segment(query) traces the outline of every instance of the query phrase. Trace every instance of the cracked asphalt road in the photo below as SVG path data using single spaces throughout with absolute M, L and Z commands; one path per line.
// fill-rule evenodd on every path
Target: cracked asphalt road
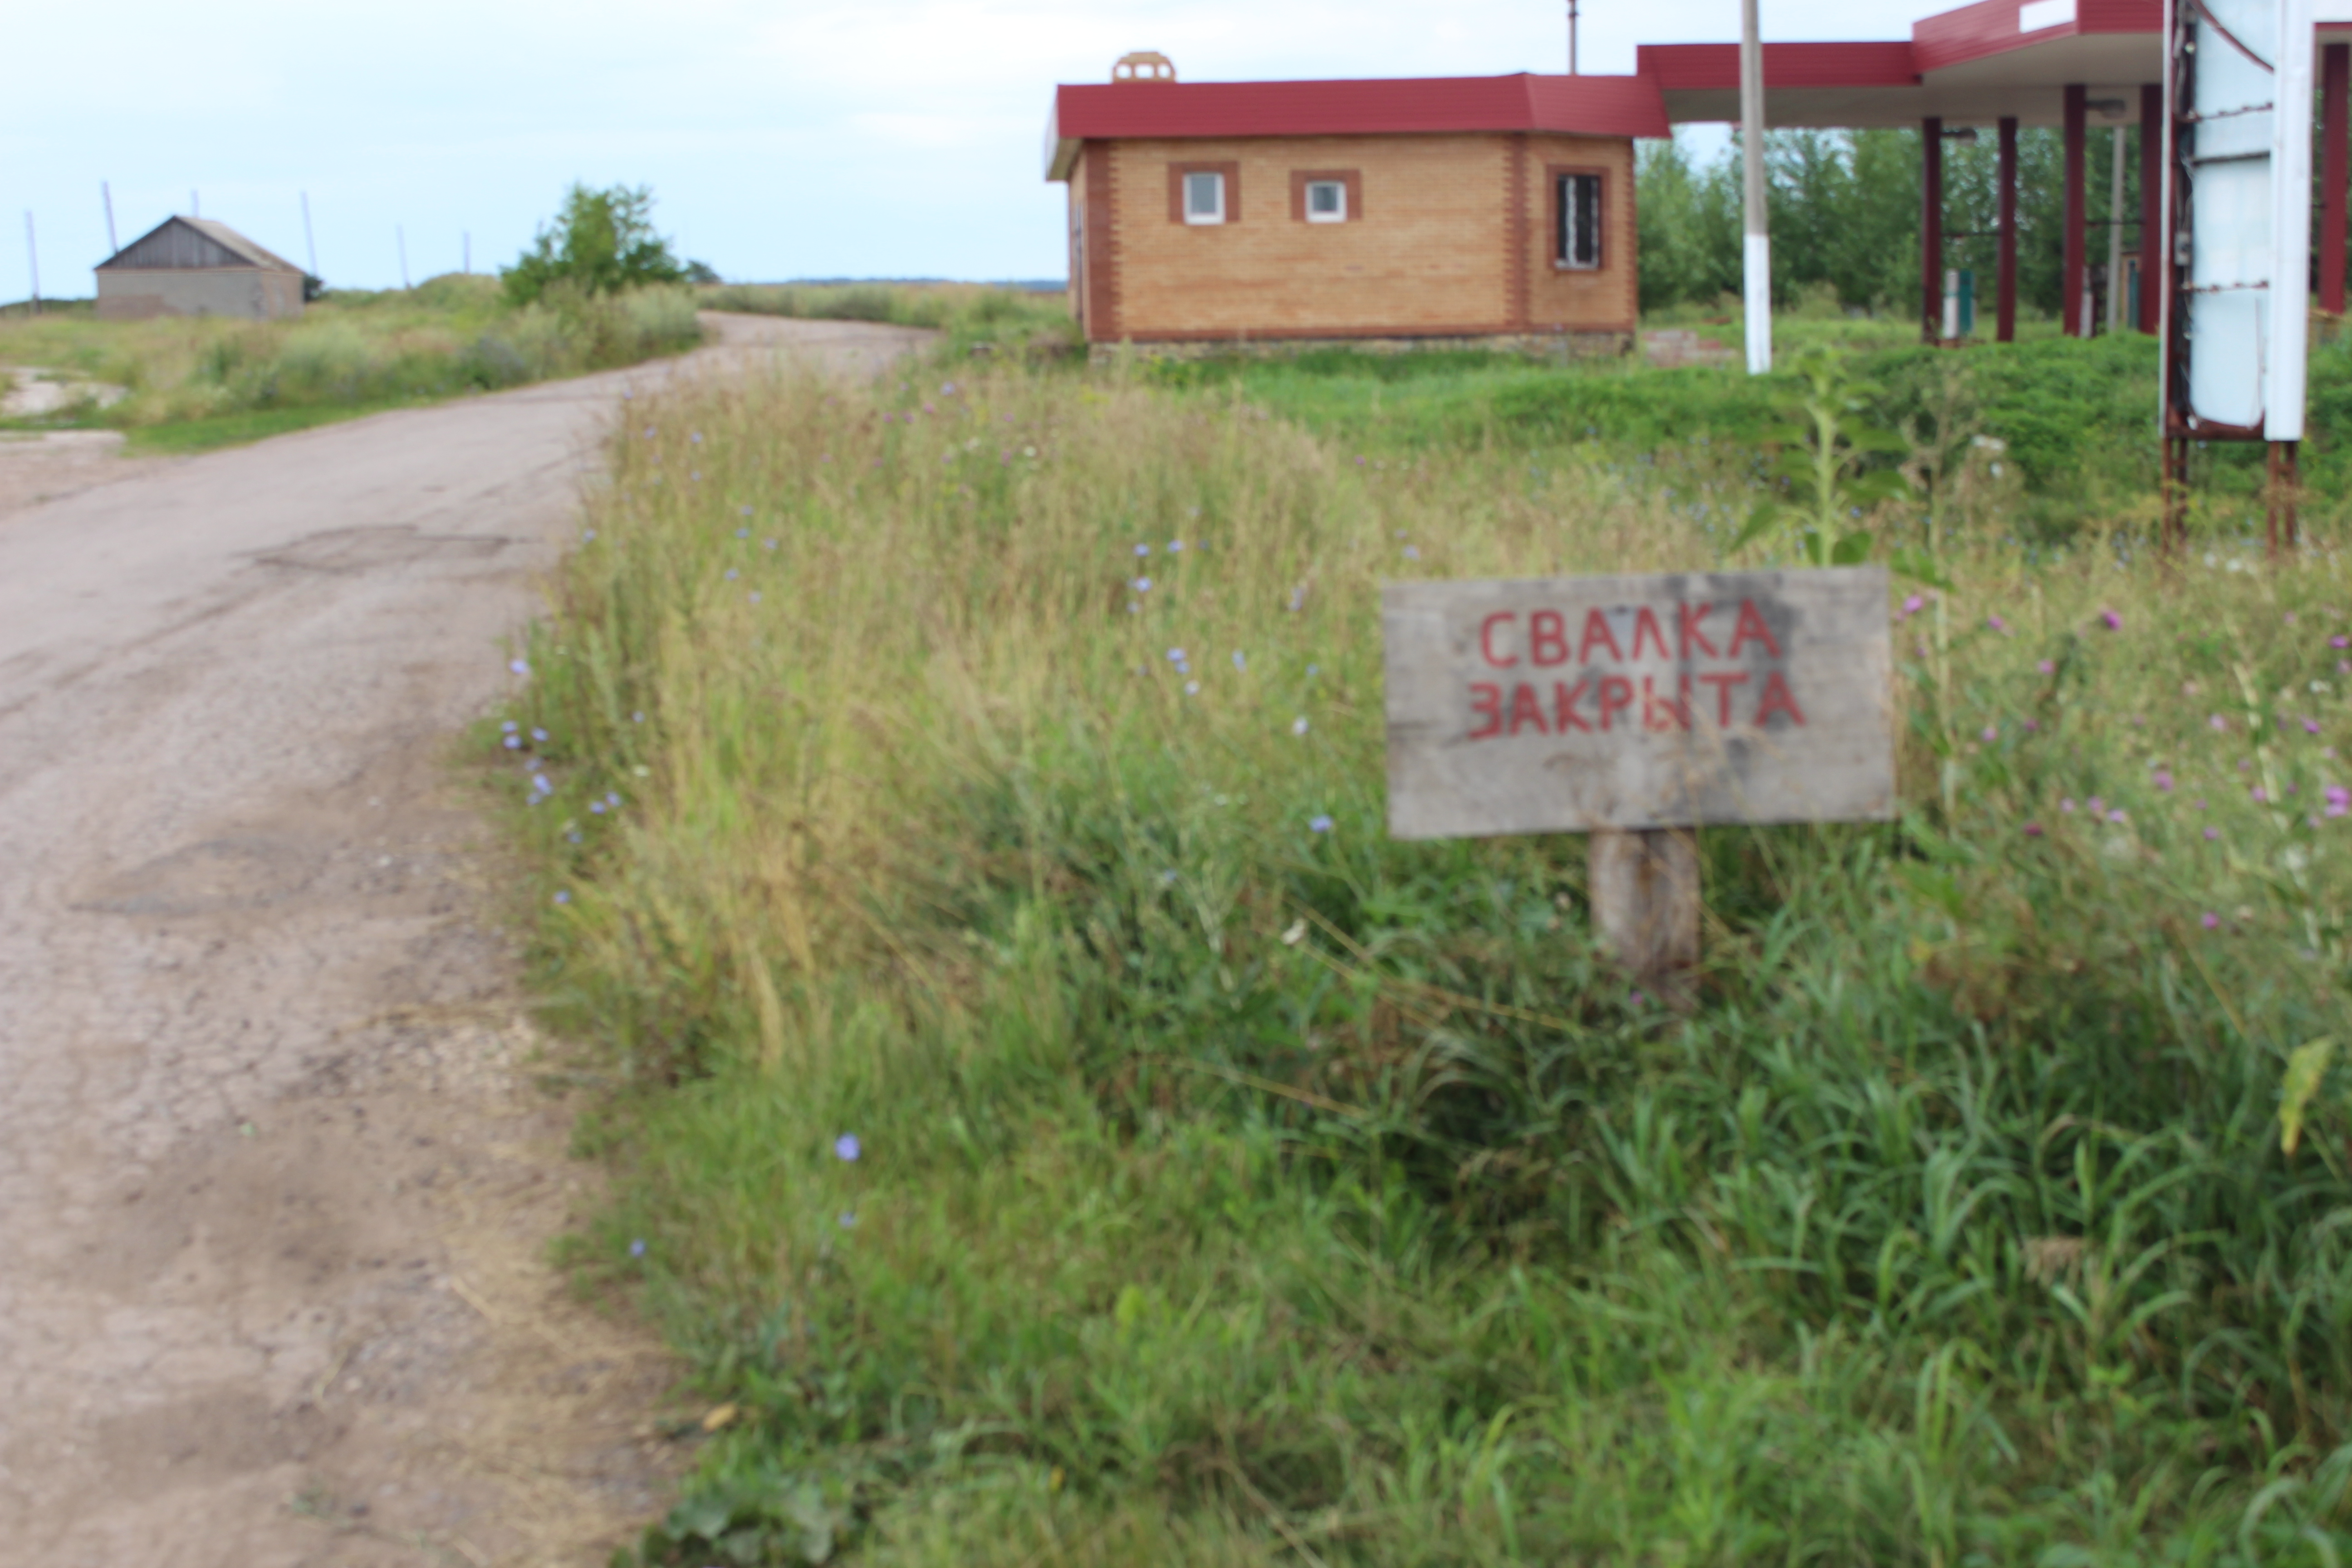
M 501 640 L 532 615 L 623 384 L 739 372 L 785 353 L 852 374 L 909 351 L 923 335 L 887 326 L 712 317 L 721 341 L 677 362 L 369 418 L 168 464 L 0 515 L 0 1562 L 60 1568 L 593 1563 L 657 1508 L 679 1452 L 650 1425 L 669 1384 L 663 1355 L 624 1320 L 570 1300 L 544 1258 L 596 1178 L 564 1157 L 565 1107 L 530 1083 L 532 1042 L 495 914 L 499 854 L 446 765 L 449 742 L 509 685 Z

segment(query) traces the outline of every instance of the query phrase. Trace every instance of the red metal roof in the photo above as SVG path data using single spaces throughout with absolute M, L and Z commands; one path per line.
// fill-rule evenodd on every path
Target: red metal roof
M 1666 137 L 1671 132 L 1656 82 L 1633 76 L 1549 76 L 1521 73 L 1498 77 L 1269 82 L 1129 82 L 1058 87 L 1048 138 L 1050 177 L 1061 177 L 1068 160 L 1055 151 L 1083 141 L 1148 138 L 1228 138 L 1487 132 L 1546 132 L 1601 136 Z
M 1974 3 L 1915 22 L 1912 41 L 1918 69 L 1925 74 L 2056 38 L 2108 34 L 2160 34 L 2162 26 L 2162 0 L 1978 0 Z
M 1901 41 L 1767 43 L 1762 46 L 1766 89 L 1883 86 L 1907 87 L 1918 82 L 1911 43 Z M 1637 74 L 1655 79 L 1663 91 L 1738 89 L 1739 82 L 1739 45 L 1734 44 L 1643 45 L 1637 47 Z

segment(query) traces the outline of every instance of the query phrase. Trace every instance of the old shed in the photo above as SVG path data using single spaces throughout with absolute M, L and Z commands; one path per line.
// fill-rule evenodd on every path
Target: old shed
M 223 315 L 264 320 L 298 316 L 304 307 L 303 271 L 220 221 L 174 216 L 96 267 L 96 313 L 103 320 L 142 320 L 165 315 Z

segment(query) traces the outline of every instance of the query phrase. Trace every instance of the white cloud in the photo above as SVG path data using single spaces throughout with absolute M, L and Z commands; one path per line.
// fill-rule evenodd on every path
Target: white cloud
M 120 0 L 105 8 L 54 4 L 11 12 L 8 90 L 0 96 L 0 216 L 36 212 L 49 292 L 89 292 L 88 267 L 106 253 L 99 181 L 113 181 L 118 226 L 126 240 L 204 190 L 204 207 L 290 257 L 301 256 L 299 193 L 311 194 L 320 261 L 331 281 L 369 286 L 397 280 L 393 226 L 404 226 L 415 275 L 456 264 L 460 232 L 471 231 L 477 267 L 513 257 L 572 179 L 652 184 L 661 223 L 728 274 L 1057 276 L 1064 266 L 1060 190 L 1039 180 L 1038 143 L 1055 82 L 1104 80 L 1119 53 L 1159 47 L 1192 79 L 1472 74 L 1561 68 L 1566 47 L 1559 0 L 1460 0 L 1434 15 L 1426 2 L 1310 0 L 1276 7 L 1253 0 L 1016 0 L 996 5 L 908 0 L 809 4 L 778 0 L 418 0 L 395 13 L 284 0 L 222 0 L 200 9 L 156 0 Z M 1734 0 L 1659 0 L 1651 5 L 1588 7 L 1581 44 L 1587 69 L 1630 70 L 1634 44 L 1735 37 Z M 1765 0 L 1767 37 L 1902 37 L 1911 18 L 1942 5 Z M 0 244 L 0 299 L 25 293 L 22 247 Z M 71 69 L 27 70 L 39 60 L 80 62 Z M 925 183 L 925 202 L 907 202 L 909 182 Z

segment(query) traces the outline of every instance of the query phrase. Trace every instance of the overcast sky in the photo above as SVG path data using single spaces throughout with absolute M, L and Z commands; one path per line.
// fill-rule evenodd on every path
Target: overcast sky
M 933 4 L 919 0 L 419 0 L 387 9 L 278 0 L 114 0 L 113 4 L 11 7 L 0 123 L 0 300 L 29 291 L 22 214 L 33 213 L 45 295 L 88 296 L 90 267 L 109 254 L 100 182 L 110 181 L 117 233 L 125 243 L 191 202 L 299 264 L 307 260 L 299 195 L 310 195 L 319 269 L 332 285 L 377 288 L 399 282 L 398 226 L 413 279 L 458 268 L 466 233 L 478 271 L 512 259 L 572 180 L 651 185 L 660 229 L 731 279 L 822 277 L 1055 278 L 1064 271 L 1062 189 L 1042 181 L 1042 133 L 1054 84 L 1100 81 L 1125 50 L 1160 48 L 1189 80 L 1474 74 L 1565 69 L 1562 0 L 1013 0 Z M 1735 39 L 1738 0 L 1583 0 L 1582 64 L 1589 72 L 1631 71 L 1635 43 Z M 1766 38 L 1895 37 L 1950 0 L 1763 0 Z

